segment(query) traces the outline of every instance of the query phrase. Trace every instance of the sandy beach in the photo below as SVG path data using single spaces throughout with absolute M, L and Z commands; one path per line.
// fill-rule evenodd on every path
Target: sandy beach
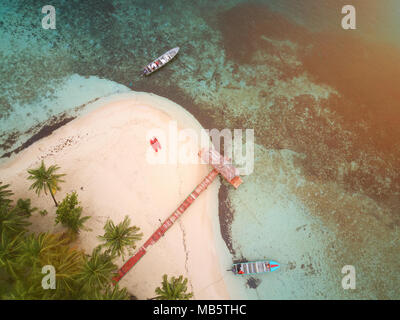
M 57 164 L 66 175 L 60 191 L 55 195 L 60 202 L 67 193 L 76 191 L 83 207 L 83 215 L 92 216 L 87 225 L 93 231 L 82 231 L 77 244 L 88 253 L 99 244 L 97 236 L 103 233 L 103 226 L 109 217 L 117 224 L 128 214 L 132 223 L 140 228 L 144 235 L 138 247 L 151 235 L 164 219 L 170 215 L 211 169 L 206 164 L 150 164 L 146 159 L 146 153 L 151 147 L 146 136 L 149 130 L 156 128 L 163 129 L 167 132 L 170 121 L 177 121 L 178 129 L 191 128 L 198 131 L 202 128 L 197 120 L 181 107 L 170 100 L 148 93 L 131 92 L 99 99 L 90 107 L 95 110 L 70 122 L 55 131 L 49 136 L 38 141 L 0 166 L 1 182 L 10 183 L 16 198 L 31 198 L 33 205 L 50 213 L 45 218 L 36 213 L 31 217 L 32 231 L 62 231 L 62 226 L 54 226 L 55 208 L 49 195 L 38 196 L 28 189 L 30 184 L 27 180 L 27 169 L 37 167 L 43 158 L 46 165 Z M 223 278 L 225 265 L 229 260 L 228 252 L 218 231 L 218 191 L 220 182 L 217 178 L 157 244 L 153 246 L 134 268 L 119 283 L 139 299 L 154 298 L 154 289 L 160 285 L 163 273 L 172 276 L 184 275 L 189 278 L 189 290 L 194 292 L 194 299 L 230 299 Z M 160 141 L 163 148 L 169 149 L 165 141 Z M 120 258 L 118 265 L 123 263 Z

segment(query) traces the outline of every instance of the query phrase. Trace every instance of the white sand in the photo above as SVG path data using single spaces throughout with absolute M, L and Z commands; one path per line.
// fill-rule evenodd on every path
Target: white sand
M 145 136 L 149 129 L 164 128 L 167 132 L 169 121 L 176 120 L 179 128 L 194 128 L 199 131 L 202 127 L 191 115 L 178 105 L 164 98 L 145 93 L 126 93 L 103 98 L 95 102 L 96 109 L 58 129 L 49 136 L 37 142 L 0 167 L 0 181 L 10 183 L 16 197 L 30 197 L 34 206 L 47 209 L 49 213 L 45 218 L 35 214 L 31 217 L 34 231 L 62 230 L 61 226 L 54 227 L 55 208 L 50 196 L 38 196 L 32 191 L 28 191 L 27 169 L 37 167 L 43 158 L 46 165 L 57 164 L 61 167 L 60 172 L 67 174 L 61 190 L 55 195 L 59 201 L 69 192 L 76 190 L 84 210 L 84 214 L 92 217 L 87 224 L 93 231 L 82 231 L 78 244 L 89 253 L 98 244 L 97 235 L 103 234 L 103 225 L 109 217 L 116 223 L 122 221 L 125 215 L 129 215 L 133 224 L 139 226 L 144 234 L 141 244 L 151 235 L 160 224 L 159 219 L 163 220 L 170 215 L 210 170 L 209 165 L 178 165 L 174 164 L 152 165 L 147 162 L 145 155 L 150 145 Z M 163 274 L 178 276 L 182 274 L 189 278 L 189 290 L 193 291 L 196 299 L 230 299 L 223 278 L 225 264 L 230 260 L 224 251 L 221 258 L 222 239 L 218 232 L 218 193 L 219 183 L 218 178 L 192 205 L 159 242 L 154 245 L 131 271 L 119 283 L 140 299 L 154 297 L 154 289 L 160 285 Z M 163 148 L 168 148 L 165 142 L 161 141 Z
M 20 104 L 16 102 L 12 102 L 12 110 L 8 117 L 0 117 L 0 124 L 1 132 L 18 132 L 19 135 L 16 142 L 7 149 L 0 148 L 0 154 L 13 150 L 21 145 L 40 129 L 34 127 L 44 123 L 53 116 L 58 117 L 65 113 L 69 116 L 77 116 L 82 115 L 90 111 L 93 104 L 80 108 L 83 105 L 98 98 L 107 97 L 119 93 L 126 93 L 132 91 L 124 85 L 105 79 L 101 79 L 95 76 L 83 77 L 77 74 L 73 74 L 51 84 L 51 94 L 39 97 L 29 103 Z M 7 135 L 0 138 L 0 144 L 7 139 Z M 0 158 L 0 164 L 5 162 L 4 158 Z

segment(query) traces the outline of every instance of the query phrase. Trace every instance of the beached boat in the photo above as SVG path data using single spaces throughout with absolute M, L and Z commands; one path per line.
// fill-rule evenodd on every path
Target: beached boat
M 147 65 L 143 70 L 143 75 L 148 75 L 159 69 L 170 61 L 175 57 L 179 50 L 179 46 L 168 51 Z
M 249 275 L 263 273 L 271 272 L 276 270 L 280 268 L 280 264 L 278 262 L 274 261 L 256 261 L 254 262 L 247 262 L 237 263 L 233 265 L 232 270 L 234 274 L 239 275 Z

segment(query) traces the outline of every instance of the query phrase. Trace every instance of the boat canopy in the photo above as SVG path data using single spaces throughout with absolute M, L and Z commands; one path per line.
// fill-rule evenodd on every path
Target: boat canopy
M 149 75 L 163 66 L 175 57 L 179 50 L 179 46 L 168 51 L 147 65 L 143 70 L 143 74 L 145 75 Z

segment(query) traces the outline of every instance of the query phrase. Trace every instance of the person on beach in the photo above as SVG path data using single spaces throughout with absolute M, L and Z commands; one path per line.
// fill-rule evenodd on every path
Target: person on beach
M 151 141 L 150 139 L 150 143 L 153 148 L 155 152 L 158 152 L 159 149 L 161 149 L 161 146 L 157 139 L 157 138 L 154 137 Z

